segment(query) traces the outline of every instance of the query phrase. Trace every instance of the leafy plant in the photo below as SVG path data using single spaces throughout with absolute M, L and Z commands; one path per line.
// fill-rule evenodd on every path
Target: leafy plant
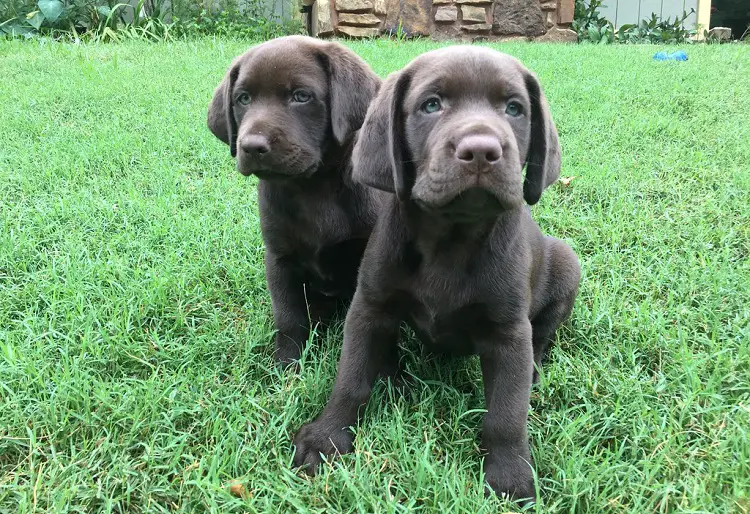
M 0 24 L 1 31 L 12 36 L 17 35 L 30 36 L 36 34 L 45 34 L 56 36 L 67 34 L 77 37 L 84 33 L 99 33 L 107 29 L 114 29 L 121 20 L 121 16 L 126 9 L 135 9 L 126 3 L 113 4 L 98 2 L 94 0 L 39 0 L 35 3 L 28 2 L 19 6 L 14 13 Z
M 273 15 L 260 14 L 256 12 L 241 12 L 237 9 L 225 10 L 213 13 L 203 9 L 193 19 L 182 19 L 175 17 L 174 22 L 174 29 L 177 35 L 184 36 L 203 36 L 207 35 L 245 39 L 269 39 L 283 35 L 302 33 L 304 28 L 299 20 L 285 20 Z
M 399 19 L 398 25 L 387 28 L 383 31 L 383 35 L 387 37 L 387 38 L 400 44 L 411 40 L 412 41 L 421 39 L 421 35 L 417 33 L 412 33 L 403 25 L 403 20 Z
M 601 15 L 599 9 L 605 6 L 602 0 L 576 0 L 574 20 L 572 27 L 578 34 L 578 38 L 580 42 L 607 43 L 619 42 L 628 43 L 683 43 L 692 42 L 692 38 L 695 34 L 695 30 L 689 30 L 685 28 L 685 20 L 695 12 L 693 8 L 689 12 L 683 11 L 682 16 L 675 16 L 674 21 L 670 18 L 663 20 L 653 13 L 650 17 L 642 20 L 636 24 L 624 24 L 616 30 L 611 22 Z
M 613 24 L 600 14 L 599 7 L 606 7 L 601 0 L 591 0 L 587 2 L 584 0 L 576 0 L 575 4 L 574 19 L 572 25 L 572 29 L 576 31 L 580 42 L 586 41 L 604 44 L 614 42 L 615 38 L 615 32 Z
M 396 41 L 401 43 L 407 40 L 408 34 L 403 25 L 403 20 L 399 19 L 398 24 L 395 28 L 391 28 L 391 29 L 387 34 Z
M 303 23 L 299 19 L 287 20 L 277 15 L 268 7 L 268 3 L 262 0 L 223 0 L 201 3 L 194 0 L 172 0 L 174 31 L 181 36 L 196 36 L 212 35 L 248 39 L 268 39 L 282 35 L 304 33 Z
M 694 36 L 696 31 L 685 29 L 685 20 L 696 11 L 691 8 L 689 12 L 683 11 L 682 17 L 676 15 L 672 22 L 670 17 L 665 20 L 660 20 L 656 14 L 652 13 L 650 18 L 642 20 L 637 24 L 626 24 L 619 27 L 616 36 L 617 40 L 621 42 L 629 42 L 638 43 L 642 42 L 659 43 L 685 43 L 692 42 L 692 36 Z
M 196 2 L 176 0 L 169 4 L 164 0 L 138 0 L 137 4 L 119 3 L 115 0 L 8 0 L 9 5 L 0 7 L 0 35 L 31 37 L 38 35 L 47 35 L 56 38 L 86 39 L 101 42 L 119 41 L 125 39 L 144 39 L 154 41 L 183 37 L 211 35 L 249 39 L 267 39 L 282 35 L 302 32 L 302 24 L 299 20 L 286 21 L 266 11 L 262 0 L 249 0 L 239 6 L 236 0 L 224 0 L 221 10 L 209 11 L 205 9 L 195 10 Z

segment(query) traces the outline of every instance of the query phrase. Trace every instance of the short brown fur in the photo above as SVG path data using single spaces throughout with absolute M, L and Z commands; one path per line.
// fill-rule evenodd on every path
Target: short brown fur
M 378 192 L 350 180 L 350 154 L 369 104 L 379 88 L 380 80 L 363 60 L 342 45 L 300 36 L 290 36 L 262 43 L 235 59 L 215 92 L 208 111 L 208 126 L 214 135 L 229 146 L 241 174 L 258 176 L 258 199 L 265 250 L 266 273 L 276 328 L 275 356 L 279 362 L 288 363 L 298 358 L 309 336 L 310 321 L 329 319 L 336 307 L 350 299 L 354 289 L 359 262 L 379 209 Z
M 569 316 L 579 287 L 580 269 L 575 253 L 562 241 L 542 235 L 526 204 L 536 204 L 544 190 L 560 175 L 560 149 L 556 129 L 536 77 L 512 57 L 484 48 L 460 46 L 426 53 L 386 80 L 368 112 L 352 157 L 355 179 L 392 193 L 365 249 L 356 293 L 346 318 L 343 348 L 334 389 L 320 417 L 300 429 L 295 438 L 295 464 L 314 474 L 322 456 L 352 451 L 353 433 L 347 428 L 357 422 L 359 407 L 366 402 L 378 373 L 398 365 L 397 342 L 400 322 L 407 321 L 425 345 L 437 351 L 480 354 L 487 410 L 482 429 L 486 480 L 492 490 L 521 499 L 536 496 L 526 426 L 535 361 L 538 366 L 558 326 Z

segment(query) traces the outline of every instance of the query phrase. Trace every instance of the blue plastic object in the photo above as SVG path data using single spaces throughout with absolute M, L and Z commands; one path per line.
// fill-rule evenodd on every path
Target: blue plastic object
M 671 53 L 661 51 L 656 53 L 653 57 L 654 60 L 663 61 L 669 60 L 682 61 L 687 61 L 689 56 L 683 51 L 678 51 Z

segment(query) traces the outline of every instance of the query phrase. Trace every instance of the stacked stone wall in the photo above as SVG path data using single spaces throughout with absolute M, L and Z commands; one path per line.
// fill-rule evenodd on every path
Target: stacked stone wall
M 575 41 L 578 37 L 569 27 L 573 20 L 574 0 L 316 0 L 313 9 L 313 34 L 320 37 L 341 36 L 357 38 L 377 37 L 382 34 L 431 37 L 437 40 L 457 40 L 480 41 L 522 39 L 544 41 Z

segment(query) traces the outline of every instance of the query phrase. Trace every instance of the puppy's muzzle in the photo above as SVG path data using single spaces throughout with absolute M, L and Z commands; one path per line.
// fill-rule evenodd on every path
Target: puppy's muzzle
M 456 146 L 454 155 L 459 165 L 463 171 L 470 173 L 486 173 L 494 170 L 499 165 L 502 155 L 502 147 L 498 138 L 492 135 L 478 134 L 470 134 L 461 138 Z

